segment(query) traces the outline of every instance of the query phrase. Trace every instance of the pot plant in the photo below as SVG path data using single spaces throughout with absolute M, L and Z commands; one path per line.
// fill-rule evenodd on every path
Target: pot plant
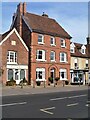
M 41 82 L 40 81 L 36 81 L 37 86 L 40 86 Z
M 56 84 L 57 86 L 57 83 L 60 78 L 58 77 L 55 78 Z
M 13 78 L 13 77 L 8 81 L 6 82 L 6 86 L 15 86 L 16 84 L 16 82 Z
M 50 77 L 48 79 L 50 83 L 53 83 L 53 79 L 54 78 Z
M 28 82 L 27 81 L 25 77 L 24 76 L 23 80 L 20 81 L 20 85 L 23 85 L 21 84 L 26 85 L 27 85 Z

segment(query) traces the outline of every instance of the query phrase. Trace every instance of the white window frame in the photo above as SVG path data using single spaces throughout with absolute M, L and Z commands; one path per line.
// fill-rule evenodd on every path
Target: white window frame
M 46 58 L 45 53 L 46 55 L 45 50 L 37 50 L 36 53 L 36 60 L 39 61 L 46 61 L 45 58 L 45 56 Z M 39 51 L 42 51 L 42 59 L 40 59 L 38 58 L 39 54 Z
M 65 62 L 66 64 L 67 60 L 67 53 L 63 52 L 61 52 L 60 55 L 60 62 Z M 62 54 L 64 54 L 64 61 L 62 61 Z
M 71 53 L 74 53 L 75 52 L 75 48 L 73 47 L 71 47 L 70 50 Z
M 86 58 L 86 65 L 84 66 L 89 67 L 87 66 L 89 62 Z
M 45 78 L 45 68 L 36 68 L 36 75 L 37 73 L 36 78 L 37 76 L 36 81 L 46 81 Z M 42 72 L 42 79 L 39 78 L 39 72 Z
M 67 80 L 67 69 L 60 69 L 60 80 Z M 64 72 L 64 78 L 62 78 L 61 73 Z
M 82 54 L 86 54 L 86 47 L 83 45 L 81 48 L 81 52 Z
M 55 61 L 55 52 L 53 51 L 51 51 L 50 54 L 50 59 L 52 62 Z M 51 59 L 51 55 L 53 52 L 53 57 L 54 59 L 52 61 Z
M 55 43 L 55 39 L 56 38 L 52 37 L 51 36 L 50 41 L 51 46 L 56 46 Z M 53 41 L 53 43 L 51 43 L 51 38 Z
M 38 39 L 39 41 L 39 36 L 43 37 L 40 39 L 43 41 L 39 42 L 38 40 L 38 44 L 44 44 L 44 35 L 40 34 L 38 34 Z
M 8 51 L 7 54 L 7 64 L 17 64 L 17 52 L 13 51 Z M 11 62 L 10 56 L 12 52 L 14 56 L 14 62 Z M 16 57 L 15 56 L 16 53 Z M 16 58 L 16 62 L 15 59 Z
M 65 39 L 61 38 L 60 39 L 60 43 L 61 47 L 66 47 L 66 43 Z M 64 42 L 61 42 L 62 41 Z M 62 43 L 64 44 L 61 44 Z

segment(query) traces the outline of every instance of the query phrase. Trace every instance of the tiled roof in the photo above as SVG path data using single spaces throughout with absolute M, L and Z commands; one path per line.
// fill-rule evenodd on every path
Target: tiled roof
M 0 42 L 8 35 L 11 30 L 8 31 L 4 33 L 5 34 L 0 35 Z
M 64 38 L 69 38 L 70 39 L 71 37 L 58 23 L 53 19 L 47 17 L 34 14 L 30 13 L 26 13 L 24 16 L 24 18 L 27 23 L 32 30 L 32 31 L 42 33 L 51 35 L 56 36 L 58 36 Z
M 70 54 L 72 55 L 71 56 L 75 57 L 79 57 L 86 58 L 90 57 L 90 52 L 89 54 L 88 47 L 90 51 L 90 43 L 89 45 L 85 45 L 86 47 L 86 54 L 82 54 L 80 50 L 83 45 L 83 44 L 78 43 L 74 43 L 75 47 L 75 52 Z

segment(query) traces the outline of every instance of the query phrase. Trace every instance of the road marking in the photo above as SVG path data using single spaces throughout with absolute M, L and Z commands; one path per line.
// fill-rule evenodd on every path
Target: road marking
M 87 94 L 83 94 L 85 95 L 80 95 L 67 97 L 57 98 L 50 99 L 51 101 L 60 100 L 68 98 L 72 98 L 81 97 L 87 96 Z
M 82 95 L 75 96 L 67 97 L 69 98 L 73 98 L 80 97 L 87 96 L 87 94 Z
M 72 104 L 69 104 L 67 105 L 68 107 L 78 105 L 80 103 L 76 103 Z
M 48 108 L 40 109 L 40 111 L 53 115 L 51 114 L 55 114 L 53 113 L 45 110 L 48 110 L 55 109 L 55 107 L 50 107 L 52 108 Z
M 27 104 L 27 102 L 20 102 L 22 103 L 17 103 L 5 104 L 0 105 L 0 106 L 5 107 L 3 106 L 8 106 L 19 105 Z
M 88 107 L 89 107 L 89 104 L 84 105 Z
M 51 101 L 60 100 L 68 98 L 66 97 L 62 97 L 64 98 L 58 98 L 50 99 Z

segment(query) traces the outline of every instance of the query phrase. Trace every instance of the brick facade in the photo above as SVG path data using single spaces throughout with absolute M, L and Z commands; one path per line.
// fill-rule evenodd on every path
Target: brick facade
M 14 69 L 13 67 L 13 66 L 17 66 L 15 69 L 21 69 L 23 69 L 19 67 L 22 66 L 28 66 L 28 52 L 25 47 L 20 40 L 15 32 L 13 32 L 0 46 L 2 49 L 2 67 L 4 71 L 3 76 L 2 74 L 2 79 L 3 83 L 7 83 L 6 82 L 8 79 L 8 75 L 7 70 L 10 69 Z M 8 64 L 7 61 L 7 55 L 8 51 L 13 51 L 17 53 L 17 63 L 15 64 Z M 28 81 L 28 69 L 26 69 L 26 78 Z M 12 45 L 12 41 L 15 41 L 16 43 L 16 45 Z M 7 66 L 11 66 L 11 68 L 7 68 Z

